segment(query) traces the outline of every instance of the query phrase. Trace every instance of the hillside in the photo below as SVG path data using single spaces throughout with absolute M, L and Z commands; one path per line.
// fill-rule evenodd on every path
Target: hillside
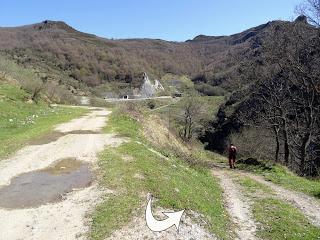
M 45 78 L 55 78 L 65 84 L 71 85 L 75 88 L 82 89 L 87 86 L 94 87 L 109 82 L 113 81 L 136 85 L 140 85 L 142 81 L 142 73 L 146 71 L 149 75 L 158 76 L 166 72 L 171 72 L 177 74 L 182 74 L 195 72 L 199 70 L 200 65 L 193 53 L 191 48 L 187 45 L 159 40 L 138 39 L 124 40 L 110 40 L 79 32 L 64 23 L 60 22 L 44 21 L 43 23 L 13 28 L 0 28 L 0 49 L 19 63 L 28 66 L 40 69 L 38 70 L 45 73 Z
M 22 2 L 18 5 L 8 1 L 1 5 L 0 23 L 12 27 L 0 26 L 0 240 L 154 240 L 158 239 L 175 240 L 320 240 L 320 0 L 301 0 L 300 4 L 288 1 L 241 2 L 153 1 L 101 1 L 95 4 L 84 1 Z M 142 38 L 115 39 L 108 35 L 98 36 L 79 29 L 122 36 L 142 36 Z M 292 21 L 276 20 L 262 23 L 260 19 L 288 18 L 294 6 L 298 17 Z M 76 25 L 51 20 L 20 26 L 12 24 L 39 21 L 43 18 L 63 19 Z M 200 33 L 225 32 L 242 28 L 232 35 L 210 36 Z M 147 34 L 182 41 L 144 38 Z M 250 22 L 259 25 L 246 29 L 240 27 Z M 200 34 L 189 39 L 190 31 Z
M 318 176 L 320 163 L 319 152 L 320 100 L 319 81 L 320 47 L 319 29 L 306 24 L 305 18 L 300 17 L 292 24 L 275 25 L 269 33 L 265 36 L 263 45 L 257 49 L 255 53 L 242 62 L 238 77 L 240 83 L 247 81 L 248 85 L 239 85 L 238 90 L 233 92 L 225 103 L 220 109 L 216 119 L 208 129 L 202 140 L 208 143 L 207 147 L 221 152 L 225 151 L 227 145 L 233 142 L 242 149 L 241 157 L 253 157 L 260 159 L 267 159 L 282 163 L 301 176 Z
M 20 27 L 0 28 L 0 46 L 1 52 L 21 65 L 34 68 L 43 81 L 54 81 L 66 86 L 75 94 L 84 94 L 99 86 L 100 90 L 109 89 L 107 84 L 121 88 L 128 87 L 132 88 L 140 86 L 142 82 L 142 73 L 147 72 L 151 77 L 161 79 L 165 74 L 170 73 L 176 75 L 189 75 L 199 86 L 200 91 L 209 86 L 219 86 L 226 90 L 231 91 L 238 88 L 240 83 L 237 75 L 240 66 L 247 56 L 252 55 L 260 46 L 265 36 L 273 25 L 287 25 L 291 27 L 293 23 L 276 21 L 252 28 L 241 33 L 228 36 L 213 37 L 201 35 L 185 42 L 174 42 L 152 39 L 129 39 L 117 40 L 107 39 L 80 32 L 65 23 L 45 20 L 44 22 Z
M 30 94 L 22 89 L 16 84 L 5 84 L 0 82 L 0 128 L 1 126 L 0 141 L 1 146 L 0 153 L 0 160 L 11 155 L 21 148 L 26 145 L 31 144 L 31 139 L 36 139 L 41 137 L 45 137 L 48 133 L 52 131 L 53 126 L 59 123 L 67 121 L 75 117 L 79 117 L 88 111 L 84 109 L 80 109 L 64 107 L 49 107 L 41 98 L 37 104 L 30 102 Z

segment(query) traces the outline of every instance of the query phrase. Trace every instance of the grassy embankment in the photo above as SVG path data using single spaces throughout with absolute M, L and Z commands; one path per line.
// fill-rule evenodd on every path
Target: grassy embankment
M 188 166 L 183 159 L 173 157 L 168 160 L 152 152 L 148 148 L 152 147 L 148 140 L 143 137 L 141 123 L 133 119 L 124 113 L 115 110 L 111 115 L 108 122 L 108 127 L 104 130 L 107 132 L 114 132 L 129 139 L 129 141 L 116 148 L 110 148 L 104 151 L 100 157 L 101 181 L 102 184 L 115 192 L 101 204 L 97 208 L 93 216 L 92 230 L 91 235 L 91 239 L 104 239 L 108 236 L 116 229 L 120 228 L 130 221 L 133 216 L 136 215 L 142 218 L 144 217 L 144 207 L 146 204 L 146 194 L 150 191 L 158 201 L 154 203 L 156 208 L 156 206 L 169 209 L 186 209 L 186 213 L 190 214 L 191 210 L 200 213 L 207 223 L 206 227 L 220 239 L 231 239 L 232 234 L 230 230 L 229 219 L 223 205 L 221 190 L 218 183 L 207 169 L 196 167 L 196 168 Z
M 309 240 L 319 239 L 320 233 L 320 228 L 313 226 L 301 212 L 290 204 L 278 199 L 270 188 L 247 177 L 240 177 L 238 180 L 252 203 L 252 210 L 254 218 L 258 224 L 257 234 L 259 238 L 268 240 L 268 239 L 272 240 L 283 239 L 298 240 L 302 239 Z
M 238 165 L 239 168 L 245 170 L 250 171 L 263 176 L 267 180 L 291 190 L 302 192 L 309 195 L 320 199 L 320 179 L 310 179 L 303 177 L 298 176 L 290 171 L 285 167 L 278 164 L 273 164 L 269 162 L 262 162 L 261 165 L 256 166 L 241 164 Z
M 195 101 L 199 102 L 199 106 L 200 105 L 206 106 L 206 115 L 202 117 L 206 117 L 211 118 L 207 120 L 212 120 L 218 110 L 219 106 L 225 101 L 225 97 L 221 96 L 211 97 L 213 96 L 198 96 L 200 97 L 195 97 Z M 167 103 L 162 105 L 168 105 L 170 106 L 170 111 L 174 114 L 181 110 L 183 103 L 180 98 L 176 98 L 175 100 L 175 104 L 171 104 L 169 103 L 173 101 L 171 100 L 163 100 L 168 102 Z M 162 108 L 156 113 L 163 114 L 168 114 L 168 109 L 164 108 Z M 161 107 L 161 106 L 161 104 L 156 103 L 156 108 Z
M 40 100 L 38 104 L 33 103 L 29 103 L 25 100 L 29 99 L 29 95 L 17 85 L 5 84 L 0 83 L 0 146 L 1 144 L 0 153 L 0 159 L 3 159 L 26 144 L 27 144 L 29 140 L 41 136 L 50 132 L 56 124 L 68 121 L 85 113 L 87 110 L 79 108 L 61 107 L 57 107 L 51 108 L 45 103 Z

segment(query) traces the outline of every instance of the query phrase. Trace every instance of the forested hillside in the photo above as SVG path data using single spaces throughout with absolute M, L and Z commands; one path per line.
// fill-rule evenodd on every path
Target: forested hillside
M 19 83 L 35 96 L 44 91 L 48 100 L 54 102 L 71 102 L 74 95 L 102 95 L 116 89 L 133 89 L 141 86 L 144 72 L 148 73 L 151 77 L 164 80 L 169 73 L 173 81 L 176 76 L 186 76 L 193 81 L 195 89 L 202 95 L 217 96 L 227 95 L 227 102 L 219 111 L 217 121 L 213 121 L 202 129 L 205 134 L 200 137 L 202 141 L 208 143 L 207 147 L 212 150 L 224 151 L 227 144 L 233 141 L 243 146 L 244 152 L 259 158 L 272 159 L 283 163 L 303 175 L 318 175 L 319 161 L 319 54 L 319 27 L 309 24 L 307 17 L 301 16 L 292 22 L 284 21 L 273 21 L 230 36 L 208 36 L 200 35 L 184 42 L 172 42 L 155 39 L 107 39 L 78 31 L 63 22 L 47 21 L 31 25 L 9 28 L 0 28 L 0 61 L 2 74 L 10 73 L 13 65 L 26 70 L 37 76 L 31 80 L 23 77 Z M 264 139 L 256 147 L 256 139 L 261 139 L 262 134 Z
M 194 80 L 199 91 L 207 95 L 214 95 L 217 91 L 223 92 L 235 90 L 244 84 L 251 83 L 250 79 L 239 78 L 242 64 L 249 56 L 256 54 L 266 36 L 274 26 L 283 25 L 293 28 L 294 23 L 278 21 L 270 22 L 235 35 L 227 36 L 213 37 L 201 35 L 185 42 L 172 42 L 150 39 L 130 39 L 118 40 L 106 39 L 77 31 L 63 22 L 45 21 L 41 23 L 19 27 L 7 28 L 0 28 L 0 47 L 2 54 L 23 66 L 34 68 L 43 81 L 52 81 L 62 85 L 67 85 L 72 93 L 80 94 L 102 85 L 110 83 L 126 85 L 132 88 L 141 85 L 143 72 L 147 72 L 151 77 L 161 79 L 165 74 L 170 73 L 176 75 L 187 75 Z
M 220 108 L 217 121 L 213 123 L 213 131 L 209 130 L 202 140 L 209 142 L 209 148 L 224 152 L 227 142 L 234 142 L 241 147 L 243 157 L 254 157 L 262 159 L 272 159 L 276 162 L 281 162 L 301 175 L 319 175 L 320 163 L 319 159 L 320 113 L 319 71 L 320 59 L 320 33 L 318 29 L 307 24 L 306 18 L 300 17 L 292 24 L 275 25 L 265 38 L 263 43 L 256 53 L 244 62 L 239 77 L 245 80 L 252 79 L 251 84 L 233 93 L 225 105 Z

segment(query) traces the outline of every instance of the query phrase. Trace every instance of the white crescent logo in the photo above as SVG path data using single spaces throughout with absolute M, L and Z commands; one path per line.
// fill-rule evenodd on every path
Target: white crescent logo
M 177 231 L 179 230 L 179 226 L 182 215 L 184 212 L 184 210 L 183 210 L 176 212 L 164 212 L 162 213 L 168 217 L 168 218 L 164 220 L 160 221 L 155 219 L 152 214 L 151 206 L 152 202 L 152 197 L 150 197 L 150 198 L 147 205 L 145 215 L 146 213 L 146 223 L 150 230 L 157 232 L 163 231 L 169 228 L 174 225 L 176 226 Z

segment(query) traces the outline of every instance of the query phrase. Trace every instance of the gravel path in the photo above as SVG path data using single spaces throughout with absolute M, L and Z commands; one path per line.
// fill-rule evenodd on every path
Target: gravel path
M 108 238 L 105 240 L 142 240 L 140 239 L 147 240 L 193 240 L 197 239 L 206 240 L 216 240 L 217 238 L 211 234 L 203 227 L 196 223 L 189 217 L 183 214 L 178 233 L 174 225 L 165 231 L 159 232 L 154 232 L 149 229 L 146 224 L 144 213 L 138 214 L 144 217 L 142 217 L 136 217 L 127 225 L 121 229 L 117 230 Z M 166 211 L 163 209 L 158 209 L 153 212 L 154 216 L 158 219 L 164 216 L 161 212 Z M 196 213 L 191 213 L 195 218 L 199 218 Z
M 102 195 L 106 190 L 99 189 L 98 185 L 94 183 L 91 187 L 75 190 L 63 197 L 63 200 L 57 203 L 43 205 L 35 208 L 17 209 L 6 209 L 0 208 L 0 240 L 19 240 L 17 239 L 32 240 L 40 239 L 53 240 L 86 239 L 86 234 L 89 229 L 88 220 L 86 216 L 100 200 Z M 11 179 L 20 174 L 45 168 L 57 161 L 66 158 L 73 158 L 90 163 L 92 168 L 96 167 L 97 153 L 101 151 L 107 146 L 119 146 L 123 141 L 114 135 L 110 134 L 102 134 L 98 133 L 106 125 L 107 116 L 110 112 L 103 109 L 93 109 L 90 113 L 83 117 L 58 126 L 55 130 L 65 133 L 65 135 L 52 142 L 41 145 L 28 146 L 22 149 L 9 159 L 0 162 L 0 187 L 10 184 Z M 76 131 L 93 131 L 98 132 L 95 134 L 67 134 Z
M 277 195 L 279 198 L 287 202 L 291 203 L 301 211 L 309 220 L 312 223 L 317 226 L 320 227 L 320 201 L 314 198 L 303 193 L 290 190 L 284 188 L 269 181 L 266 181 L 263 177 L 254 175 L 249 173 L 246 173 L 242 172 L 241 174 L 251 178 L 252 179 L 271 188 Z
M 252 240 L 256 239 L 255 234 L 257 227 L 251 215 L 250 208 L 250 204 L 249 200 L 245 198 L 241 192 L 240 187 L 235 183 L 233 181 L 231 177 L 228 172 L 224 170 L 214 169 L 211 173 L 220 180 L 220 184 L 223 190 L 226 208 L 227 209 L 232 220 L 235 224 L 235 231 L 237 235 L 237 239 L 244 240 Z

